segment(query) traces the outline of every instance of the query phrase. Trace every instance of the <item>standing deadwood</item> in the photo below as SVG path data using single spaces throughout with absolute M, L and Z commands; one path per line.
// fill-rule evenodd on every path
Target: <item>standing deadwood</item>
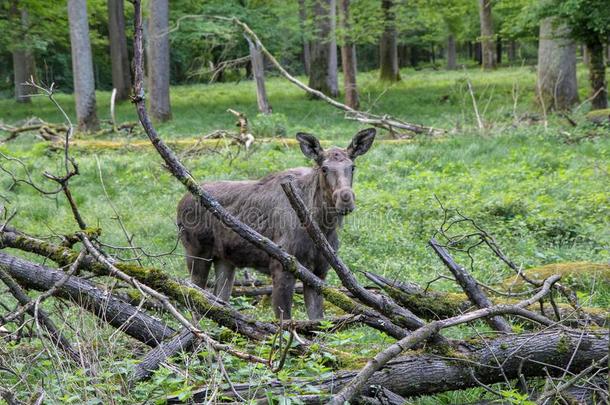
M 96 112 L 96 104 L 95 85 L 91 47 L 90 43 L 86 0 L 68 0 L 67 4 L 70 30 L 71 49 L 74 86 L 78 127 L 79 131 L 94 131 L 99 129 L 99 123 Z
M 298 0 L 299 12 L 299 22 L 301 33 L 301 37 L 303 44 L 303 59 L 304 71 L 307 76 L 310 72 L 310 62 L 311 58 L 310 51 L 310 43 L 309 38 L 306 32 L 307 13 L 307 9 L 306 4 L 307 0 Z
M 12 52 L 14 76 L 14 92 L 15 100 L 20 103 L 30 103 L 31 100 L 29 96 L 32 92 L 30 87 L 23 84 L 32 77 L 35 77 L 35 62 L 34 55 L 32 51 L 25 42 L 26 42 L 28 26 L 28 13 L 24 6 L 19 7 L 17 0 L 11 2 L 10 12 L 11 18 L 17 20 L 20 28 L 17 32 L 22 39 L 21 43 L 15 46 Z
M 174 330 L 162 322 L 148 315 L 144 312 L 101 289 L 92 283 L 79 277 L 70 277 L 54 294 L 54 296 L 70 300 L 85 309 L 91 312 L 100 319 L 143 343 L 153 347 L 174 334 Z M 4 269 L 25 288 L 41 291 L 46 291 L 65 276 L 64 272 L 34 263 L 0 252 L 0 267 Z
M 169 7 L 168 0 L 149 0 L 149 6 L 148 41 L 147 53 L 148 69 L 148 80 L 150 109 L 153 119 L 162 122 L 172 119 L 170 100 L 170 58 L 169 35 Z
M 494 69 L 496 66 L 496 59 L 493 26 L 491 0 L 479 0 L 479 13 L 480 19 L 481 41 L 481 45 L 482 65 L 484 69 Z
M 444 248 L 433 238 L 428 243 L 451 272 L 470 300 L 480 308 L 487 308 L 492 306 L 492 303 L 480 288 L 476 281 L 465 269 L 458 265 Z M 512 332 L 512 328 L 508 322 L 503 318 L 499 316 L 495 316 L 486 319 L 488 324 L 495 330 L 508 333 Z
M 315 36 L 311 42 L 310 51 L 311 56 L 309 78 L 309 87 L 322 92 L 324 94 L 333 97 L 337 96 L 337 87 L 333 85 L 332 80 L 329 74 L 331 67 L 331 46 L 335 43 L 331 39 L 331 34 L 334 35 L 330 9 L 335 0 L 314 0 L 313 9 L 314 32 Z M 336 61 L 334 65 L 336 68 Z
M 546 109 L 567 110 L 578 102 L 578 92 L 576 70 L 576 46 L 569 36 L 569 30 L 566 25 L 557 25 L 557 21 L 552 18 L 547 18 L 541 21 L 539 37 L 537 91 L 538 100 Z
M 455 35 L 452 33 L 450 33 L 447 38 L 447 70 L 453 70 L 457 69 L 457 57 Z
M 589 57 L 589 73 L 591 106 L 593 110 L 600 109 L 604 109 L 608 107 L 608 95 L 607 84 L 605 75 L 606 67 L 604 61 L 604 54 L 603 43 L 598 36 L 590 38 L 590 41 L 585 44 L 585 49 L 587 50 Z
M 256 86 L 257 101 L 259 112 L 266 114 L 270 114 L 272 110 L 267 97 L 264 74 L 264 57 L 258 45 L 245 36 L 249 46 L 251 64 L 253 76 Z
M 380 80 L 385 81 L 395 82 L 400 80 L 400 76 L 398 63 L 397 42 L 397 35 L 395 21 L 394 0 L 383 0 L 381 2 L 384 18 L 383 22 L 384 26 L 384 30 L 380 39 L 379 48 L 379 52 Z
M 117 91 L 116 100 L 128 100 L 131 87 L 131 77 L 127 45 L 127 39 L 125 33 L 125 22 L 123 0 L 108 0 L 107 4 L 109 17 L 108 22 L 110 53 L 111 58 L 112 80 L 113 86 Z
M 356 80 L 357 74 L 356 47 L 351 38 L 350 31 L 349 10 L 350 0 L 339 0 L 340 4 L 339 9 L 339 22 L 342 35 L 341 54 L 342 66 L 344 77 L 345 104 L 351 108 L 355 109 L 359 109 L 359 98 Z

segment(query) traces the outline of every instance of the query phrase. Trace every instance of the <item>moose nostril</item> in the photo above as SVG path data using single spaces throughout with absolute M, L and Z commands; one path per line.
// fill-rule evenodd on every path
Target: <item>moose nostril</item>
M 350 192 L 348 191 L 342 191 L 340 194 L 341 199 L 346 202 L 350 201 L 352 198 L 352 196 Z

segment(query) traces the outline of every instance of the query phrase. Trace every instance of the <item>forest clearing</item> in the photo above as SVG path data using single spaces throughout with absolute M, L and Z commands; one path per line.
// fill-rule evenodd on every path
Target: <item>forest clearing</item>
M 484 1 L 439 1 L 455 12 L 476 13 L 474 21 L 458 26 L 425 2 L 416 2 L 417 17 L 446 22 L 459 42 L 452 58 L 444 35 L 427 25 L 423 33 L 393 32 L 400 42 L 385 41 L 388 30 L 367 37 L 349 24 L 374 24 L 363 16 L 378 5 L 385 20 L 410 21 L 402 2 L 352 1 L 353 20 L 345 19 L 351 2 L 329 0 L 337 28 L 334 58 L 340 60 L 337 92 L 315 83 L 312 66 L 295 67 L 303 61 L 301 34 L 317 22 L 323 1 L 305 2 L 311 15 L 287 37 L 297 44 L 292 54 L 264 24 L 269 10 L 298 19 L 298 6 L 269 1 L 226 9 L 220 2 L 209 9 L 159 0 L 125 2 L 72 0 L 42 12 L 37 1 L 13 0 L 2 23 L 24 23 L 12 14 L 30 7 L 30 16 L 65 13 L 72 35 L 76 13 L 88 13 L 93 38 L 100 42 L 99 16 L 120 6 L 129 75 L 121 93 L 113 66 L 95 67 L 95 79 L 83 87 L 78 71 L 51 81 L 40 61 L 61 65 L 40 48 L 11 51 L 38 54 L 36 72 L 17 83 L 16 65 L 0 64 L 0 72 L 16 76 L 0 93 L 0 404 L 262 403 L 277 404 L 608 404 L 608 329 L 610 301 L 610 117 L 607 107 L 607 73 L 575 47 L 587 38 L 562 36 L 552 40 L 575 41 L 548 93 L 544 84 L 553 68 L 540 70 L 543 39 L 544 11 L 533 11 L 522 33 L 504 37 L 506 49 L 485 46 Z M 400 37 L 416 37 L 437 45 L 405 42 L 410 53 L 420 52 L 420 62 L 373 66 L 386 47 L 401 47 Z M 498 0 L 498 39 L 531 5 L 525 0 L 511 8 Z M 597 1 L 581 1 L 552 17 L 568 26 Z M 181 43 L 201 41 L 201 66 L 184 62 Z M 344 51 L 352 33 L 352 49 L 364 55 L 350 73 Z M 218 38 L 235 41 L 217 59 Z M 99 62 L 101 45 L 93 40 L 93 61 Z M 512 41 L 518 42 L 521 59 L 511 54 Z M 601 12 L 593 20 L 610 22 L 610 14 Z M 200 76 L 189 76 L 177 66 L 188 66 Z M 310 48 L 321 47 L 311 29 Z M 275 210 L 282 210 L 283 220 L 273 224 Z M 153 24 L 167 25 L 155 37 Z M 608 27 L 594 32 L 608 39 Z M 607 40 L 601 64 L 608 63 Z M 235 57 L 243 51 L 249 66 Z M 302 176 L 313 176 L 310 190 Z M 486 61 L 485 48 L 497 54 Z M 172 69 L 155 73 L 166 62 Z M 204 277 L 194 269 L 207 266 Z M 266 266 L 254 265 L 260 255 Z

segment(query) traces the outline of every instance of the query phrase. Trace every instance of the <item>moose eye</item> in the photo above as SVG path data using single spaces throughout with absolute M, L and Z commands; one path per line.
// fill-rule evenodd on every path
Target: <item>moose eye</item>
M 354 172 L 356 168 L 356 167 L 354 164 L 351 168 L 352 172 Z
M 325 166 L 322 166 L 322 172 L 325 174 L 327 174 L 328 170 L 329 169 Z

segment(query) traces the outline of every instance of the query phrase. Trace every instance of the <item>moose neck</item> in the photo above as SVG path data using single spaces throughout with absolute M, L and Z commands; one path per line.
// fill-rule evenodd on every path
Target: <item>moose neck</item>
M 320 169 L 316 167 L 309 173 L 301 178 L 302 182 L 300 186 L 303 192 L 303 199 L 312 216 L 313 220 L 317 223 L 323 232 L 328 233 L 342 225 L 343 216 L 338 214 L 334 206 L 328 203 L 329 199 L 321 178 Z

